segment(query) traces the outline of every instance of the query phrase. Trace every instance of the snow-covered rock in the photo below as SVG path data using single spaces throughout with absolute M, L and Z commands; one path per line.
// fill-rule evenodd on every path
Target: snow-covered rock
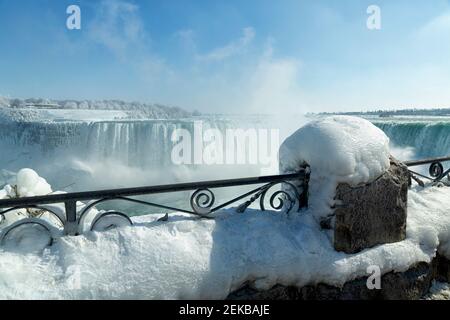
M 45 179 L 39 176 L 35 171 L 31 169 L 26 168 L 20 170 L 17 174 L 17 189 L 19 197 L 29 197 L 42 195 L 46 195 L 52 192 L 52 190 L 50 186 Z
M 329 216 L 332 212 L 333 200 L 337 185 L 341 183 L 347 183 L 352 186 L 370 182 L 384 173 L 390 166 L 389 155 L 389 138 L 378 128 L 365 119 L 351 116 L 334 116 L 310 122 L 298 130 L 284 141 L 280 148 L 279 155 L 280 173 L 294 172 L 307 163 L 311 169 L 309 205 L 320 218 Z
M 408 167 L 392 158 L 390 168 L 373 182 L 357 187 L 352 187 L 347 184 L 339 184 L 336 190 L 335 201 L 341 205 L 336 207 L 333 215 L 328 224 L 334 229 L 334 246 L 337 250 L 349 253 L 354 253 L 379 244 L 390 243 L 404 240 L 406 236 L 407 206 L 409 179 Z
M 19 170 L 16 176 L 15 181 L 13 179 L 12 184 L 6 185 L 3 189 L 7 196 L 12 198 L 21 197 L 30 197 L 50 194 L 52 191 L 51 187 L 44 178 L 40 177 L 34 170 L 26 168 Z
M 15 198 L 39 196 L 54 193 L 51 187 L 44 178 L 40 177 L 34 170 L 27 168 L 23 168 L 19 172 L 9 179 L 9 183 L 4 186 L 0 191 L 0 199 Z M 9 212 L 0 218 L 0 229 L 11 225 L 22 219 L 29 218 L 39 217 L 51 224 L 56 224 L 55 227 L 59 228 L 63 227 L 56 217 L 49 213 L 38 209 L 23 208 Z M 64 220 L 64 204 L 56 204 L 54 205 L 48 205 L 47 207 L 58 214 Z

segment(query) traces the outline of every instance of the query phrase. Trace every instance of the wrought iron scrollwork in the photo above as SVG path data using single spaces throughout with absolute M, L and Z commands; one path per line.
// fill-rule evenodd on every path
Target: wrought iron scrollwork
M 191 207 L 194 212 L 200 215 L 207 215 L 211 213 L 215 200 L 215 196 L 213 192 L 209 189 L 198 189 L 191 195 L 190 202 Z
M 425 183 L 420 179 L 422 178 L 427 180 L 434 184 L 440 183 L 445 185 L 450 186 L 450 168 L 446 170 L 444 168 L 443 162 L 450 161 L 450 158 L 437 158 L 433 159 L 405 162 L 409 166 L 407 167 L 430 164 L 428 171 L 429 177 L 416 171 L 409 169 L 410 178 L 415 181 L 421 186 L 425 186 Z
M 25 218 L 19 220 L 4 228 L 0 234 L 0 245 L 5 246 L 9 242 L 17 242 L 18 245 L 25 237 L 29 236 L 29 231 L 32 229 L 47 237 L 47 243 L 41 245 L 43 246 L 37 249 L 42 250 L 46 247 L 51 245 L 56 237 L 60 235 L 59 231 L 53 226 L 46 221 L 42 219 L 36 218 Z M 34 243 L 33 246 L 37 245 L 37 243 Z
M 237 209 L 238 212 L 243 212 L 254 202 L 259 198 L 259 205 L 261 210 L 266 211 L 265 202 L 268 191 L 272 188 L 277 185 L 287 185 L 292 193 L 282 189 L 276 191 L 271 195 L 269 199 L 269 203 L 272 209 L 277 210 L 284 208 L 286 208 L 286 212 L 290 212 L 294 206 L 299 200 L 299 195 L 296 187 L 292 183 L 285 181 L 280 182 L 270 183 L 260 188 L 260 190 L 253 195 L 249 200 L 240 205 Z M 278 201 L 278 204 L 275 204 L 275 201 Z M 288 204 L 286 207 L 286 203 Z
M 41 216 L 42 214 L 43 213 L 47 213 L 51 216 L 55 218 L 58 223 L 62 226 L 64 226 L 65 222 L 65 217 L 61 214 L 55 210 L 49 207 L 42 206 L 36 205 L 27 205 L 25 206 L 18 206 L 10 208 L 7 209 L 0 212 L 0 223 L 4 221 L 5 219 L 5 215 L 11 212 L 12 212 L 24 209 L 28 211 L 30 209 L 38 211 Z M 30 216 L 31 219 L 34 216 Z
M 124 213 L 116 211 L 106 211 L 108 212 L 103 212 L 97 215 L 92 222 L 90 230 L 93 231 L 106 231 L 115 228 L 125 226 L 132 226 L 133 224 L 131 219 Z
M 76 235 L 84 232 L 84 229 L 92 231 L 104 231 L 116 227 L 132 225 L 132 221 L 126 213 L 115 211 L 98 211 L 87 229 L 85 221 L 89 212 L 97 206 L 105 202 L 119 200 L 159 208 L 164 216 L 157 220 L 163 222 L 169 219 L 169 212 L 180 212 L 194 215 L 204 219 L 214 219 L 214 213 L 237 204 L 237 212 L 243 212 L 259 199 L 259 208 L 264 211 L 268 203 L 271 209 L 290 212 L 298 202 L 298 208 L 305 204 L 309 174 L 309 170 L 302 168 L 299 172 L 281 175 L 268 176 L 174 184 L 155 186 L 57 194 L 24 198 L 4 199 L 0 200 L 0 208 L 4 208 L 0 213 L 0 223 L 6 214 L 15 210 L 26 209 L 39 214 L 10 227 L 0 230 L 0 242 L 14 231 L 24 227 L 37 226 L 43 230 L 49 230 L 49 235 L 53 230 L 53 226 L 47 228 L 47 222 L 38 220 L 40 212 L 46 212 L 65 228 L 59 232 L 71 235 Z M 138 196 L 181 192 L 192 191 L 189 201 L 191 208 L 183 208 L 132 198 Z M 256 187 L 216 206 L 216 196 L 213 190 L 219 188 L 244 186 L 257 185 Z M 54 208 L 49 206 L 59 204 Z M 274 191 L 276 186 L 281 188 Z
M 206 218 L 210 219 L 215 218 L 213 214 L 224 208 L 239 202 L 244 199 L 250 197 L 248 200 L 237 206 L 237 212 L 242 213 L 259 198 L 259 206 L 262 211 L 266 211 L 266 200 L 270 190 L 276 186 L 283 186 L 288 188 L 274 191 L 267 200 L 272 210 L 280 210 L 284 208 L 289 213 L 297 202 L 300 208 L 301 198 L 296 186 L 292 183 L 288 181 L 277 181 L 270 182 L 236 197 L 219 205 L 215 206 L 216 197 L 213 191 L 209 188 L 200 188 L 195 190 L 190 197 L 190 206 L 192 210 L 187 210 L 182 208 L 167 206 L 152 202 L 124 197 L 110 197 L 90 202 L 81 210 L 78 224 L 80 234 L 83 224 L 83 222 L 88 212 L 98 205 L 108 201 L 121 200 L 168 210 L 175 212 L 181 212 L 195 215 L 201 218 Z M 167 214 L 161 221 L 167 221 L 169 215 Z M 306 184 L 303 181 L 303 186 Z
M 298 202 L 300 198 L 296 186 L 289 182 L 285 181 L 281 182 L 282 186 L 289 186 L 290 192 L 285 189 L 279 190 L 273 193 L 270 197 L 269 203 L 272 208 L 276 210 L 279 210 L 285 207 L 285 204 L 288 203 L 285 210 L 289 213 L 297 202 Z M 281 183 L 272 183 L 269 187 L 265 189 L 261 196 L 260 201 L 260 206 L 261 210 L 265 210 L 264 202 L 266 195 L 270 188 Z M 278 200 L 278 205 L 274 204 L 276 199 Z
M 441 162 L 434 162 L 430 165 L 429 172 L 430 176 L 436 179 L 440 179 L 444 172 L 444 168 Z

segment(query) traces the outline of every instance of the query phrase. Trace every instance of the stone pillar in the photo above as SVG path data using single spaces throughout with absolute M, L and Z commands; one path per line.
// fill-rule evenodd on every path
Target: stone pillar
M 355 253 L 379 244 L 390 243 L 404 240 L 406 236 L 407 199 L 409 174 L 407 167 L 403 164 L 391 157 L 389 170 L 374 181 L 366 185 L 355 187 L 345 184 L 339 184 L 336 191 L 336 199 L 338 204 L 335 211 L 334 246 L 336 250 L 348 253 Z
M 438 281 L 445 282 L 450 282 L 450 259 L 448 259 L 444 256 L 437 253 L 435 260 L 436 260 L 436 278 Z

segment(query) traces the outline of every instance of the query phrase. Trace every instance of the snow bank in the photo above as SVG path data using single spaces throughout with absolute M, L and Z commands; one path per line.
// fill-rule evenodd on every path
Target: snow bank
M 306 163 L 311 167 L 310 195 L 309 204 L 320 217 L 328 216 L 331 212 L 330 207 L 334 204 L 333 200 L 338 183 L 348 183 L 353 186 L 372 181 L 384 173 L 389 167 L 389 139 L 381 130 L 365 119 L 349 116 L 334 116 L 313 121 L 301 128 L 284 141 L 280 148 L 279 158 L 281 173 L 294 172 Z
M 244 214 L 236 213 L 233 208 L 223 211 L 216 220 L 201 220 L 182 214 L 175 214 L 166 222 L 157 221 L 162 215 L 133 216 L 134 226 L 103 232 L 87 232 L 80 236 L 59 238 L 52 246 L 39 253 L 25 254 L 9 250 L 0 252 L 0 298 L 39 299 L 109 299 L 129 298 L 144 299 L 222 299 L 248 280 L 257 289 L 267 289 L 276 284 L 303 286 L 320 282 L 338 286 L 348 281 L 367 275 L 367 266 L 378 265 L 384 273 L 392 271 L 404 271 L 420 261 L 430 262 L 437 250 L 448 257 L 450 217 L 450 188 L 429 187 L 425 189 L 412 189 L 410 194 L 407 230 L 407 239 L 401 242 L 382 245 L 349 255 L 335 251 L 326 234 L 319 229 L 310 209 L 297 216 L 287 216 L 278 212 L 249 210 Z
M 25 168 L 20 170 L 17 174 L 16 178 L 17 192 L 19 197 L 29 197 L 42 195 L 46 195 L 52 192 L 52 190 L 50 186 L 45 179 L 39 176 L 34 170 Z
M 407 237 L 417 239 L 419 245 L 433 249 L 436 247 L 440 254 L 446 257 L 450 258 L 450 206 L 449 202 L 450 196 L 450 187 L 428 187 L 424 189 L 417 187 L 410 191 L 408 195 Z
M 44 178 L 40 177 L 35 171 L 31 169 L 26 168 L 20 170 L 15 177 L 11 179 L 7 185 L 0 191 L 0 199 L 6 198 L 29 197 L 42 195 L 46 195 L 52 193 L 51 187 Z
M 7 184 L 0 191 L 0 199 L 24 197 L 30 197 L 46 195 L 52 193 L 61 193 L 59 192 L 53 192 L 51 187 L 44 178 L 40 177 L 34 170 L 25 168 L 10 177 Z M 0 229 L 12 225 L 19 220 L 26 218 L 31 218 L 38 217 L 44 220 L 44 223 L 49 223 L 52 228 L 55 224 L 54 230 L 56 234 L 58 228 L 61 229 L 63 227 L 57 218 L 47 212 L 36 209 L 23 209 L 12 210 L 3 216 L 0 216 Z M 64 217 L 64 204 L 47 205 L 47 208 L 56 212 L 62 217 Z M 37 241 L 39 237 L 33 236 L 31 240 L 27 239 L 17 239 L 20 241 L 18 242 Z M 35 230 L 24 230 L 24 235 L 36 233 Z M 38 245 L 34 248 L 43 248 Z M 30 251 L 34 251 L 37 249 L 30 249 Z
M 0 299 L 192 299 L 222 299 L 247 282 L 259 290 L 269 289 L 275 284 L 303 286 L 321 283 L 337 286 L 367 275 L 367 267 L 377 265 L 383 273 L 405 271 L 419 262 L 430 262 L 437 252 L 450 258 L 450 187 L 412 188 L 409 194 L 408 205 L 407 237 L 404 241 L 376 246 L 355 254 L 336 252 L 326 233 L 320 229 L 314 218 L 324 212 L 317 196 L 314 205 L 296 215 L 287 215 L 273 211 L 248 210 L 243 214 L 231 209 L 223 210 L 215 220 L 202 220 L 180 213 L 171 215 L 168 222 L 157 220 L 164 215 L 149 215 L 132 218 L 134 225 L 104 232 L 87 232 L 75 237 L 66 236 L 57 238 L 53 245 L 42 251 L 24 254 L 18 249 L 0 247 Z M 286 148 L 282 153 L 283 167 L 286 171 L 305 161 L 311 164 L 315 186 L 326 186 L 324 172 L 334 178 L 332 188 L 337 182 L 362 183 L 375 178 L 386 170 L 388 163 L 387 138 L 360 119 L 349 117 L 334 117 L 326 120 L 333 129 L 326 130 L 322 121 L 303 127 L 303 134 L 297 134 L 287 140 L 305 144 L 292 154 L 286 156 Z M 51 187 L 31 169 L 19 171 L 15 181 L 19 195 L 36 195 L 51 191 Z M 323 157 L 313 157 L 314 140 L 322 143 Z M 347 158 L 355 164 L 339 171 L 333 159 L 338 163 Z M 336 150 L 326 139 L 333 139 L 344 148 Z M 365 148 L 370 144 L 379 152 L 375 154 Z M 362 144 L 363 134 L 370 140 Z M 294 140 L 303 135 L 308 139 Z M 3 197 L 10 195 L 4 188 Z M 329 196 L 333 190 L 328 188 Z

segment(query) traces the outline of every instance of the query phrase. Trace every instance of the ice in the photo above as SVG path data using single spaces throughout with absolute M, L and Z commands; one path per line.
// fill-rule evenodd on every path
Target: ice
M 284 141 L 280 148 L 279 157 L 281 173 L 294 172 L 300 168 L 302 164 L 307 163 L 311 168 L 310 194 L 309 203 L 319 218 L 329 216 L 333 211 L 329 208 L 334 204 L 333 200 L 338 183 L 347 183 L 354 186 L 372 181 L 386 171 L 389 167 L 389 139 L 382 131 L 367 120 L 351 116 L 333 116 L 312 121 L 302 127 Z

